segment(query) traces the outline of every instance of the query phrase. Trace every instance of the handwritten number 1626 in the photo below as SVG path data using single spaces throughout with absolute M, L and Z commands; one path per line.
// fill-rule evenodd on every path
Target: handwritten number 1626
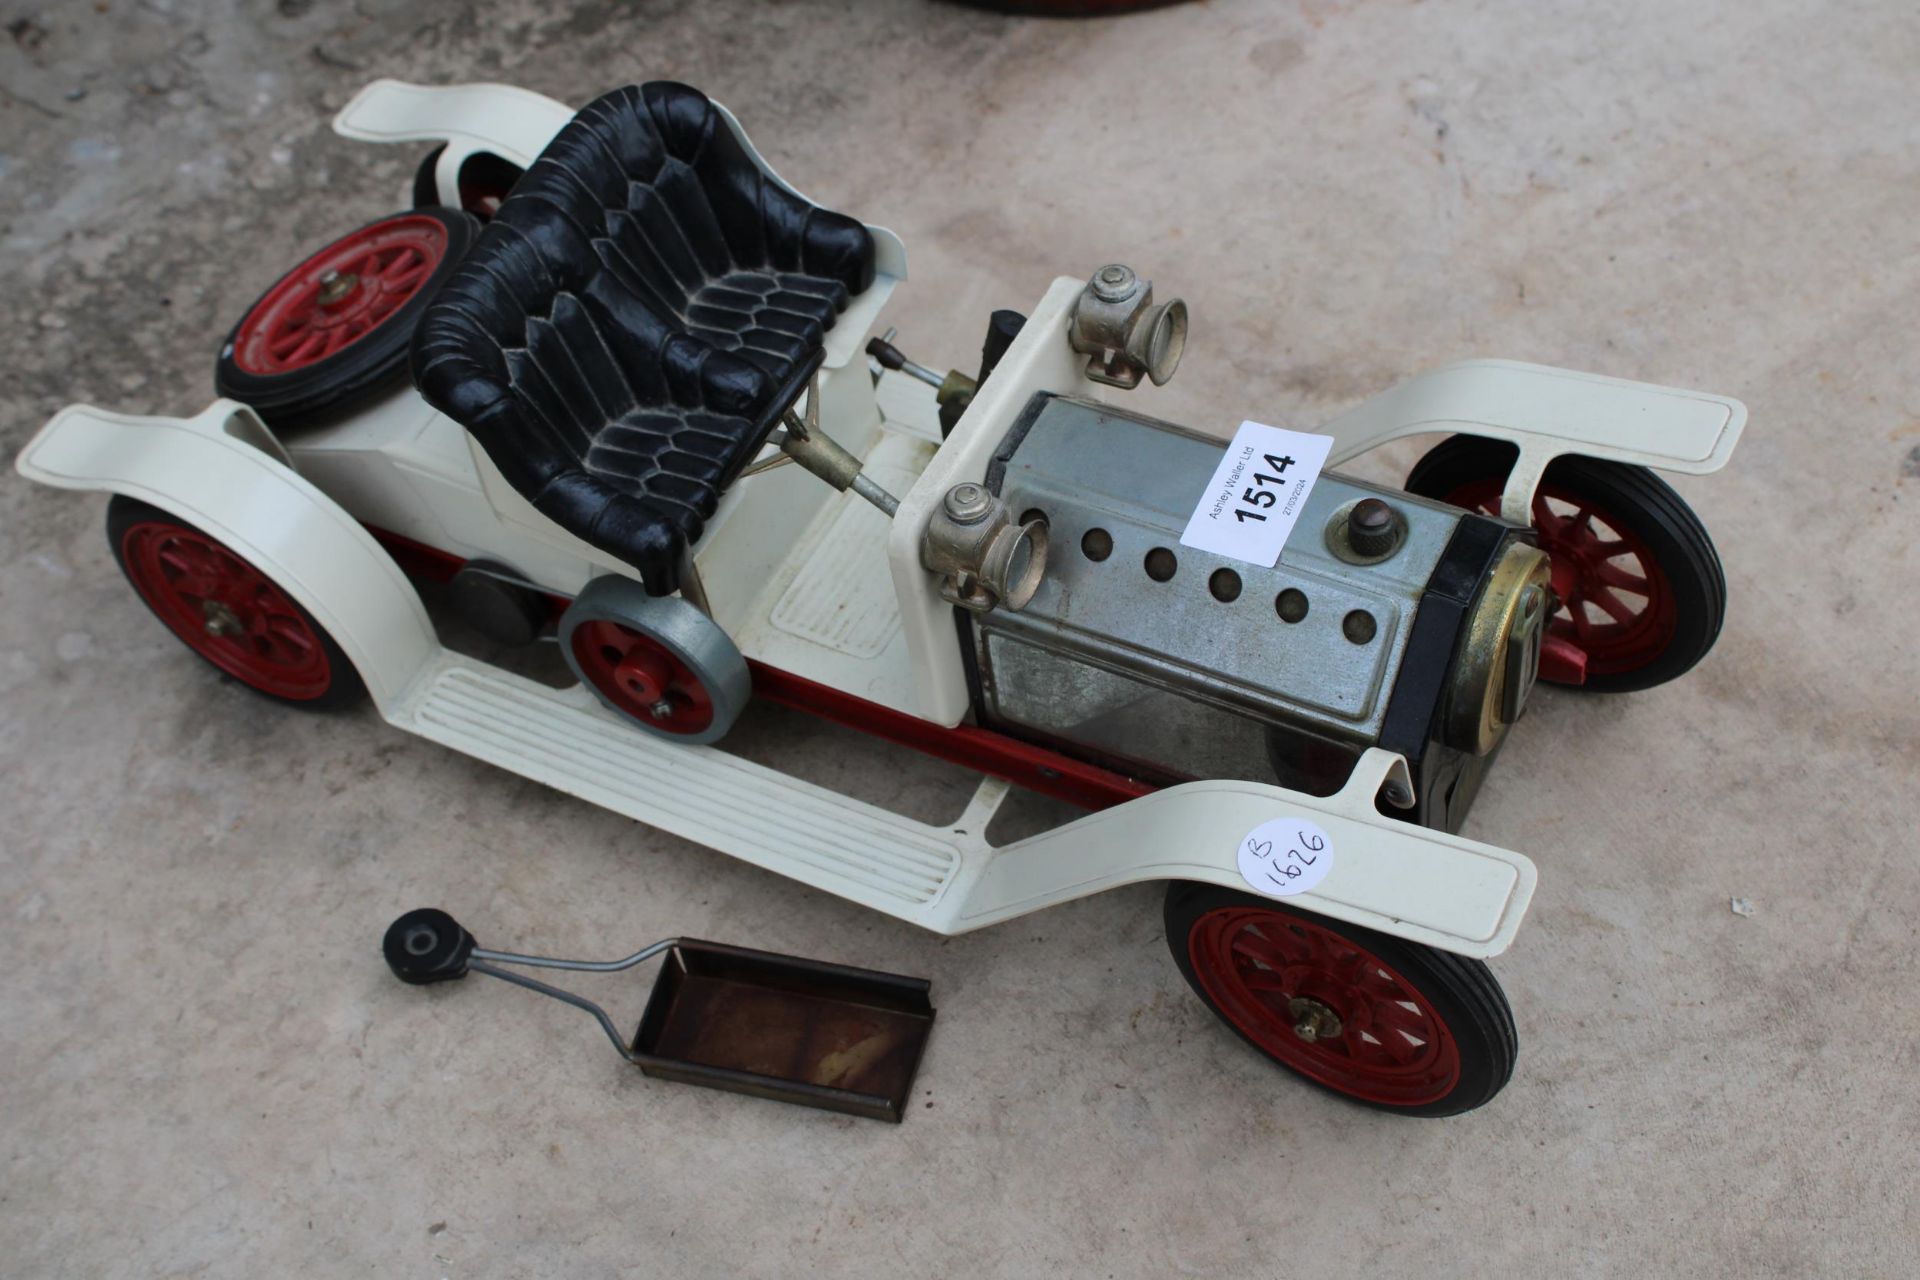
M 1315 835 L 1302 835 L 1297 842 L 1300 847 L 1288 848 L 1286 858 L 1293 861 L 1269 865 L 1265 872 L 1267 878 L 1277 885 L 1284 885 L 1287 881 L 1299 878 L 1304 873 L 1302 868 L 1316 865 L 1318 859 L 1308 855 L 1320 853 L 1325 847 L 1325 840 Z M 1273 842 L 1248 840 L 1248 850 L 1260 859 L 1272 858 Z
M 1237 521 L 1265 521 L 1267 517 L 1263 510 L 1276 506 L 1278 500 L 1275 492 L 1264 487 L 1269 484 L 1282 487 L 1286 482 L 1281 475 L 1294 461 L 1291 457 L 1265 454 L 1263 460 L 1273 473 L 1255 471 L 1251 483 L 1241 494 L 1242 506 L 1237 506 L 1234 511 Z

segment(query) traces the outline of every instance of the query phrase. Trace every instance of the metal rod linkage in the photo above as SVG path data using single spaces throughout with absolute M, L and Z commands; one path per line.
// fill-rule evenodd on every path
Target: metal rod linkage
M 855 476 L 851 482 L 850 487 L 855 493 L 882 511 L 890 518 L 896 514 L 900 500 L 862 473 Z
M 618 972 L 635 966 L 678 944 L 681 940 L 676 937 L 656 942 L 625 958 L 613 961 L 583 961 L 525 955 L 475 947 L 471 953 L 473 959 L 507 964 L 588 972 Z
M 586 972 L 609 973 L 629 969 L 677 945 L 681 939 L 674 937 L 656 942 L 625 958 L 611 961 L 586 961 L 534 956 L 475 947 L 470 954 L 468 970 L 482 973 L 556 999 L 587 1012 L 595 1018 L 610 1041 L 626 1060 L 634 1063 L 638 1060 L 623 1039 L 609 1015 L 600 1005 L 583 997 L 528 976 L 511 972 L 495 966 L 505 964 Z
M 601 1006 L 585 998 L 527 976 L 515 973 L 476 961 L 469 963 L 469 971 L 485 974 L 548 996 L 588 1012 L 595 1018 L 610 1041 L 626 1060 L 633 1062 L 638 1061 L 623 1039 L 609 1015 Z M 481 954 L 477 948 L 474 955 Z
M 776 440 L 781 452 L 837 490 L 851 490 L 892 518 L 898 508 L 898 499 L 862 472 L 862 462 L 824 432 L 819 426 L 820 384 L 817 373 L 807 396 L 804 418 L 790 407 L 782 414 L 786 432 Z M 755 465 L 755 470 L 766 469 L 770 461 Z

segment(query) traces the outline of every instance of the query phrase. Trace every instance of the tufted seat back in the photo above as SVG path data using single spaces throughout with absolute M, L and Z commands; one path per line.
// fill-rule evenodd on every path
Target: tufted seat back
M 422 317 L 413 341 L 414 381 L 431 404 L 467 427 L 513 487 L 559 526 L 634 566 L 654 595 L 678 590 L 680 564 L 725 490 L 820 363 L 826 330 L 874 276 L 873 240 L 861 223 L 811 205 L 765 177 L 706 96 L 681 84 L 656 83 L 611 92 L 579 112 L 527 171 Z

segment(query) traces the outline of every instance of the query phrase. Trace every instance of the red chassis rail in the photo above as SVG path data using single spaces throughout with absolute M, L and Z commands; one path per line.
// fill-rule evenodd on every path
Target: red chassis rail
M 1157 786 L 992 730 L 965 724 L 947 728 L 759 662 L 748 660 L 756 696 L 1007 781 L 1031 791 L 1092 810 L 1114 806 L 1153 792 Z M 366 527 L 406 573 L 431 581 L 446 582 L 466 563 L 461 557 L 374 526 Z M 564 608 L 566 597 L 553 597 L 557 607 Z

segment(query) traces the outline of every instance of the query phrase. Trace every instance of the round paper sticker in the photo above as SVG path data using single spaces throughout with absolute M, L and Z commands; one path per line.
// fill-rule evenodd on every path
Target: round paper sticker
M 1300 818 L 1283 817 L 1261 824 L 1244 837 L 1238 850 L 1238 865 L 1244 879 L 1255 890 L 1267 896 L 1285 897 L 1307 892 L 1319 884 L 1330 870 L 1335 855 L 1330 838 L 1319 826 Z

